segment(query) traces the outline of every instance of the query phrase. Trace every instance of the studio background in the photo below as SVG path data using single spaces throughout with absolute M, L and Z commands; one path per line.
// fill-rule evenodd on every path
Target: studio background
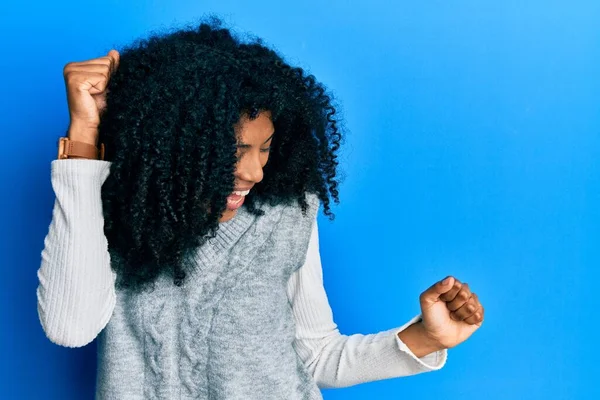
M 449 273 L 470 284 L 486 308 L 486 323 L 467 342 L 449 351 L 448 363 L 441 371 L 323 392 L 325 399 L 591 399 L 598 398 L 597 332 L 600 231 L 600 2 L 594 1 L 349 1 L 123 1 L 3 2 L 0 11 L 0 98 L 1 256 L 0 399 L 89 399 L 94 395 L 95 344 L 79 349 L 62 348 L 47 341 L 36 312 L 37 271 L 54 201 L 50 180 L 50 163 L 56 156 L 56 139 L 66 131 L 68 116 L 62 70 L 65 63 L 103 56 L 111 47 L 126 44 L 150 31 L 190 23 L 208 13 L 215 13 L 241 32 L 252 32 L 280 51 L 288 61 L 306 68 L 329 87 L 341 105 L 348 133 L 340 164 L 346 175 L 335 222 L 319 217 L 325 285 L 341 333 L 370 333 L 398 326 L 417 313 L 419 292 Z

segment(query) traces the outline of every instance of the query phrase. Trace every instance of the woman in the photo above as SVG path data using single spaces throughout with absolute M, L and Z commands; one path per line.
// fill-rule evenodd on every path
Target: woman
M 243 42 L 214 22 L 136 42 L 120 53 L 113 49 L 106 57 L 66 65 L 64 72 L 71 120 L 67 138 L 61 140 L 59 159 L 52 162 L 52 184 L 57 197 L 39 271 L 38 310 L 42 325 L 51 342 L 70 347 L 83 346 L 98 337 L 97 399 L 320 399 L 319 387 L 338 387 L 439 369 L 445 362 L 447 349 L 467 339 L 483 322 L 483 308 L 468 286 L 451 277 L 436 283 L 420 295 L 422 313 L 398 328 L 369 335 L 341 335 L 333 321 L 322 280 L 316 217 L 319 206 L 331 218 L 330 201 L 338 202 L 337 153 L 341 140 L 333 104 L 322 85 L 299 69 L 290 66 L 258 40 Z

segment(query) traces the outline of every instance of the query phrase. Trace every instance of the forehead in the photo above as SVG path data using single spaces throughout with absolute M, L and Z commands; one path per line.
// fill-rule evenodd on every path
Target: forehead
M 274 126 L 271 120 L 271 113 L 268 111 L 263 111 L 252 121 L 245 113 L 235 127 L 235 133 L 239 140 L 245 143 L 252 144 L 257 143 L 261 144 L 274 133 Z

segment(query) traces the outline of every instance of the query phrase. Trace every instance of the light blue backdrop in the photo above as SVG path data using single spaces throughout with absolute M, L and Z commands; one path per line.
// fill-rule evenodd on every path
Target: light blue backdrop
M 37 270 L 54 199 L 49 180 L 50 162 L 55 156 L 57 137 L 65 131 L 68 119 L 61 69 L 66 62 L 96 57 L 151 30 L 194 20 L 207 12 L 215 12 L 243 31 L 253 32 L 280 50 L 290 61 L 309 69 L 334 92 L 342 105 L 349 133 L 342 159 L 346 177 L 335 223 L 320 218 L 325 283 L 338 325 L 343 333 L 369 333 L 398 326 L 418 312 L 418 293 L 440 278 L 451 273 L 470 284 L 486 307 L 486 323 L 469 341 L 450 351 L 448 363 L 440 372 L 361 385 L 353 388 L 323 391 L 326 399 L 599 399 L 597 342 L 600 218 L 600 2 L 596 1 L 348 1 L 126 1 L 122 0 L 4 3 L 0 12 L 1 156 L 2 263 L 1 298 L 2 309 L 0 399 L 90 399 L 94 388 L 95 346 L 71 350 L 51 344 L 43 334 L 36 313 Z

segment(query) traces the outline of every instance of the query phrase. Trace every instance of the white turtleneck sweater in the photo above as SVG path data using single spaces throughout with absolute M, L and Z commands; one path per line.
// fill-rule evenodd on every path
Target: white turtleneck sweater
M 52 219 L 41 256 L 41 265 L 38 271 L 39 285 L 37 291 L 39 317 L 44 331 L 51 341 L 62 346 L 76 347 L 85 345 L 93 340 L 110 320 L 116 302 L 115 275 L 110 266 L 110 258 L 103 230 L 101 187 L 110 173 L 110 162 L 97 160 L 53 160 L 51 167 L 52 186 L 56 196 Z M 305 263 L 290 278 L 287 285 L 287 293 L 296 323 L 295 350 L 321 388 L 342 387 L 377 380 L 410 375 L 442 368 L 448 358 L 446 349 L 420 358 L 416 357 L 400 339 L 397 334 L 420 318 L 416 316 L 402 326 L 373 334 L 342 335 L 334 322 L 332 313 L 323 284 L 323 277 L 319 251 L 318 228 L 315 220 Z

